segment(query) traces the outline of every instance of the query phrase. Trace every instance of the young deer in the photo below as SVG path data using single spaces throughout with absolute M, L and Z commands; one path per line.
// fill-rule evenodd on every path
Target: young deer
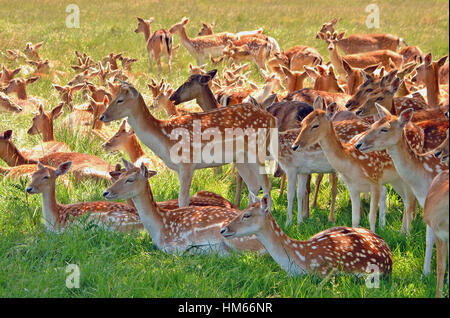
M 321 65 L 319 65 L 314 68 L 311 68 L 307 66 L 304 66 L 305 71 L 310 78 L 314 80 L 314 85 L 313 89 L 322 91 L 338 93 L 344 93 L 344 91 L 338 83 L 337 79 L 334 73 L 334 68 L 332 64 L 328 67 Z
M 313 67 L 317 65 L 322 64 L 323 59 L 316 49 L 307 46 L 301 45 L 297 45 L 285 51 L 278 53 L 273 53 L 274 57 L 268 62 L 269 67 L 274 71 L 278 68 L 283 67 L 283 66 L 292 71 L 304 71 L 304 66 L 309 66 Z
M 437 274 L 436 297 L 441 298 L 443 283 L 446 269 L 449 238 L 449 171 L 447 170 L 438 174 L 433 180 L 428 191 L 425 202 L 423 212 L 423 218 L 426 224 L 432 229 L 437 250 L 436 257 Z
M 135 33 L 143 32 L 146 43 L 146 46 L 149 57 L 149 61 L 150 71 L 152 71 L 152 60 L 154 56 L 160 72 L 162 71 L 161 60 L 161 53 L 165 54 L 168 66 L 169 72 L 171 68 L 172 48 L 172 31 L 168 31 L 164 29 L 157 30 L 152 35 L 151 30 L 151 25 L 155 19 L 152 16 L 149 20 L 145 20 L 137 16 L 138 24 Z
M 38 170 L 33 174 L 31 183 L 26 189 L 27 193 L 32 194 L 42 193 L 42 211 L 45 226 L 49 231 L 56 232 L 63 231 L 79 217 L 84 215 L 88 215 L 88 221 L 93 221 L 108 229 L 123 231 L 129 231 L 142 228 L 142 224 L 140 220 L 139 216 L 133 208 L 123 203 L 117 202 L 103 202 L 105 201 L 79 203 L 64 205 L 58 203 L 56 197 L 56 179 L 60 176 L 65 175 L 69 170 L 71 166 L 71 161 L 59 164 L 56 169 L 51 167 L 45 167 L 40 163 L 38 163 Z
M 318 142 L 325 154 L 329 162 L 340 175 L 348 187 L 352 204 L 352 227 L 358 227 L 360 220 L 360 193 L 371 192 L 369 221 L 371 230 L 375 232 L 375 226 L 377 214 L 378 202 L 380 198 L 380 191 L 386 191 L 382 185 L 390 183 L 396 191 L 402 198 L 406 208 L 406 211 L 403 224 L 403 231 L 409 232 L 409 227 L 412 217 L 415 203 L 414 196 L 408 186 L 404 184 L 394 168 L 392 161 L 388 154 L 384 151 L 366 154 L 361 153 L 355 145 L 358 140 L 354 138 L 349 144 L 342 144 L 337 135 L 332 120 L 337 108 L 335 103 L 330 104 L 325 111 L 321 109 L 323 106 L 322 98 L 318 97 L 314 104 L 315 110 L 304 119 L 300 133 L 292 146 L 293 150 L 303 151 Z M 380 224 L 381 227 L 386 224 Z
M 11 99 L 9 96 L 1 92 L 0 93 L 0 112 L 3 111 L 18 113 L 22 112 L 22 108 L 13 101 Z
M 294 92 L 303 88 L 304 86 L 304 81 L 307 77 L 308 79 L 308 74 L 305 72 L 302 73 L 298 71 L 292 71 L 287 68 L 283 65 L 281 68 L 282 73 L 286 76 L 288 94 L 290 94 Z M 276 73 L 279 74 L 279 72 Z
M 130 84 L 123 82 L 119 92 L 108 107 L 100 119 L 104 122 L 108 122 L 128 116 L 128 122 L 142 142 L 148 146 L 171 169 L 177 171 L 180 185 L 179 205 L 182 207 L 188 205 L 189 193 L 193 172 L 197 169 L 219 166 L 235 160 L 236 156 L 246 153 L 250 155 L 253 149 L 239 149 L 231 153 L 223 152 L 221 161 L 209 163 L 201 160 L 197 164 L 193 159 L 193 146 L 190 141 L 193 133 L 194 122 L 199 122 L 201 131 L 211 127 L 217 129 L 222 137 L 226 128 L 238 128 L 250 130 L 269 129 L 276 128 L 276 120 L 268 113 L 250 104 L 236 105 L 202 113 L 195 113 L 163 121 L 157 119 L 151 115 L 140 93 Z M 236 163 L 239 174 L 243 177 L 251 192 L 258 194 L 261 185 L 265 194 L 270 192 L 270 182 L 266 175 L 262 175 L 259 169 L 263 169 L 263 163 L 256 159 L 256 163 Z M 180 163 L 179 156 L 172 153 L 174 148 L 180 150 L 181 145 L 170 137 L 173 131 L 182 128 L 187 129 L 189 133 L 189 144 L 185 144 L 186 140 L 180 141 L 184 147 L 189 150 L 188 159 L 186 151 Z M 267 138 L 265 146 L 258 146 L 258 151 L 267 150 L 272 131 L 263 135 Z M 194 146 L 203 148 L 206 142 L 202 140 Z M 237 135 L 233 135 L 232 140 L 238 141 Z M 242 140 L 245 148 L 247 142 Z M 219 141 L 223 146 L 223 138 Z
M 362 228 L 336 227 L 321 232 L 306 241 L 299 241 L 287 236 L 279 226 L 271 214 L 268 199 L 265 195 L 260 202 L 251 205 L 243 211 L 231 222 L 221 229 L 221 233 L 227 240 L 252 235 L 256 236 L 276 262 L 290 275 L 304 275 L 310 273 L 323 277 L 336 271 L 341 271 L 359 275 L 371 272 L 373 267 L 378 269 L 380 274 L 387 275 L 392 272 L 392 256 L 389 247 L 381 237 L 370 231 Z
M 390 34 L 353 34 L 343 39 L 344 32 L 342 32 L 342 39 L 337 43 L 338 48 L 346 54 L 354 54 L 378 50 L 389 50 L 396 52 L 400 45 L 407 46 L 406 42 L 401 38 Z M 321 38 L 320 33 L 327 34 L 329 31 L 332 35 L 335 31 L 334 27 L 337 22 L 336 17 L 329 23 L 323 24 L 321 30 L 317 33 L 316 38 L 317 39 Z
M 398 174 L 411 188 L 420 205 L 424 206 L 428 191 L 434 177 L 440 172 L 448 169 L 448 166 L 441 163 L 439 159 L 434 157 L 432 153 L 417 154 L 407 141 L 405 128 L 412 118 L 413 114 L 413 109 L 404 110 L 398 117 L 392 114 L 381 105 L 376 104 L 380 119 L 372 127 L 363 138 L 358 141 L 355 147 L 364 153 L 368 153 L 372 151 L 377 151 L 386 150 L 391 158 Z M 433 234 L 431 228 L 427 226 L 427 243 L 424 268 L 424 273 L 429 274 L 431 259 L 433 243 Z
M 53 125 L 53 121 L 57 118 L 62 114 L 62 108 L 64 104 L 62 103 L 49 112 L 47 113 L 43 111 L 43 106 L 41 105 L 37 114 L 33 117 L 32 121 L 32 125 L 29 129 L 27 133 L 30 135 L 42 134 L 43 143 L 33 148 L 37 151 L 42 150 L 40 156 L 44 156 L 46 154 L 57 152 L 71 152 L 70 147 L 66 144 L 55 140 Z
M 27 164 L 37 164 L 38 161 L 45 165 L 55 167 L 62 163 L 71 160 L 73 165 L 72 170 L 76 179 L 79 180 L 89 178 L 110 180 L 111 178 L 109 174 L 114 168 L 107 162 L 95 156 L 81 153 L 71 152 L 58 152 L 52 153 L 42 156 L 42 150 L 23 152 L 18 149 L 11 139 L 12 135 L 12 130 L 8 130 L 0 134 L 0 158 L 6 162 L 8 166 L 12 167 Z
M 215 253 L 221 255 L 228 254 L 231 248 L 241 250 L 262 251 L 264 247 L 253 237 L 246 238 L 242 241 L 236 240 L 229 242 L 220 235 L 220 229 L 239 214 L 239 210 L 214 206 L 188 206 L 168 211 L 161 210 L 155 202 L 148 179 L 156 175 L 156 171 L 148 170 L 144 164 L 138 167 L 123 159 L 126 170 L 115 183 L 104 191 L 103 195 L 106 199 L 111 200 L 120 198 L 125 199 L 132 198 L 144 226 L 151 236 L 156 247 L 168 253 L 176 253 L 180 254 L 185 252 L 202 254 Z
M 80 84 L 72 85 L 60 86 L 55 84 L 51 84 L 58 92 L 63 103 L 64 103 L 72 112 L 74 108 L 73 101 L 73 97 L 74 93 L 80 90 L 85 87 L 85 83 L 78 83 Z
M 169 84 L 163 84 L 157 95 L 153 100 L 152 106 L 149 107 L 152 109 L 157 109 L 164 108 L 169 118 L 170 117 L 174 117 L 178 116 L 185 115 L 192 112 L 200 112 L 204 111 L 198 106 L 190 107 L 184 107 L 182 106 L 177 108 L 174 103 L 170 99 L 171 94 L 172 96 L 173 90 Z
M 27 85 L 31 84 L 38 80 L 41 77 L 37 76 L 26 79 L 24 78 L 16 78 L 11 80 L 5 88 L 2 89 L 5 94 L 16 93 L 17 97 L 16 103 L 23 109 L 31 107 L 37 107 L 43 100 L 42 98 L 32 97 L 28 96 L 26 89 Z
M 0 85 L 8 85 L 11 80 L 21 71 L 21 67 L 14 69 L 7 69 L 3 64 L 2 67 L 2 71 L 0 74 Z
M 43 43 L 44 42 L 40 42 L 34 45 L 30 42 L 29 41 L 26 45 L 24 52 L 30 60 L 38 61 L 42 60 L 38 53 L 38 50 L 42 47 Z
M 178 34 L 180 38 L 182 44 L 196 60 L 197 65 L 202 65 L 209 56 L 218 57 L 222 55 L 223 50 L 227 44 L 229 40 L 233 40 L 235 37 L 235 35 L 228 33 L 223 33 L 204 36 L 193 38 L 189 37 L 186 31 L 186 24 L 190 21 L 185 16 L 180 22 L 175 24 L 170 28 L 169 32 L 172 34 Z

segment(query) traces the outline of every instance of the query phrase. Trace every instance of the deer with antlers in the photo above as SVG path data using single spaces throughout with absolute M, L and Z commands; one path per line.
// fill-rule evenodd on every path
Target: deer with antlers
M 167 211 L 161 210 L 155 202 L 148 179 L 155 175 L 157 171 L 149 170 L 143 163 L 139 168 L 127 161 L 123 160 L 126 170 L 115 183 L 104 191 L 103 196 L 109 200 L 120 198 L 125 199 L 132 198 L 145 228 L 150 234 L 156 247 L 168 253 L 184 253 L 205 254 L 216 253 L 220 255 L 228 255 L 231 249 L 257 251 L 263 251 L 261 244 L 253 237 L 248 237 L 243 240 L 226 241 L 220 234 L 220 229 L 239 214 L 239 210 L 214 206 L 189 206 Z
M 434 177 L 439 173 L 445 170 L 449 167 L 441 163 L 439 159 L 434 157 L 433 153 L 417 154 L 407 141 L 405 135 L 406 127 L 411 120 L 413 115 L 413 109 L 406 109 L 398 116 L 392 115 L 387 109 L 380 105 L 376 104 L 380 120 L 373 124 L 372 128 L 354 145 L 358 150 L 368 154 L 373 151 L 377 151 L 386 150 L 392 159 L 393 163 L 398 174 L 406 184 L 408 184 L 422 207 L 424 206 L 428 191 Z M 433 243 L 433 235 L 431 227 L 427 227 L 427 234 L 426 251 L 424 267 L 424 273 L 429 274 L 431 259 Z
M 380 50 L 390 50 L 396 52 L 400 46 L 407 46 L 406 42 L 402 38 L 389 34 L 354 34 L 344 38 L 345 32 L 340 33 L 341 39 L 337 44 L 338 48 L 346 54 L 355 54 L 365 52 Z M 328 23 L 323 24 L 320 31 L 316 34 L 316 39 L 321 39 L 320 33 L 326 34 L 328 32 L 332 34 L 335 32 L 334 27 L 338 21 L 336 17 Z
M 143 33 L 146 43 L 146 48 L 149 56 L 149 60 L 150 72 L 152 69 L 152 60 L 154 56 L 160 72 L 162 71 L 161 60 L 161 54 L 165 54 L 168 66 L 169 72 L 171 67 L 172 49 L 172 32 L 164 29 L 157 30 L 153 33 L 151 33 L 151 25 L 154 20 L 154 16 L 147 20 L 137 17 L 138 25 L 134 32 L 137 33 Z
M 65 175 L 69 170 L 71 166 L 71 161 L 61 163 L 57 168 L 47 167 L 38 162 L 38 170 L 33 174 L 31 183 L 26 189 L 27 193 L 32 194 L 42 193 L 42 211 L 45 227 L 50 231 L 59 232 L 64 230 L 78 218 L 84 215 L 88 215 L 88 221 L 93 221 L 108 229 L 123 231 L 129 231 L 142 228 L 142 224 L 138 215 L 133 208 L 123 203 L 117 202 L 107 202 L 103 201 L 79 203 L 64 205 L 58 203 L 56 197 L 56 179 L 60 176 Z
M 352 227 L 358 227 L 360 220 L 360 192 L 371 192 L 369 221 L 371 230 L 375 231 L 378 203 L 380 196 L 380 191 L 385 192 L 383 184 L 390 183 L 396 191 L 402 198 L 406 208 L 402 230 L 408 232 L 415 206 L 414 196 L 409 186 L 404 183 L 396 171 L 389 155 L 384 151 L 366 154 L 361 153 L 355 145 L 361 136 L 357 136 L 347 144 L 342 144 L 337 135 L 332 120 L 337 108 L 335 103 L 330 104 L 324 111 L 322 98 L 318 97 L 314 104 L 315 110 L 303 120 L 301 131 L 292 146 L 293 150 L 303 151 L 318 142 L 330 163 L 339 173 L 348 187 L 352 204 Z
M 254 150 L 249 148 L 244 140 L 244 148 L 229 153 L 225 152 L 221 155 L 222 161 L 209 163 L 202 160 L 194 162 L 193 144 L 191 144 L 194 122 L 199 122 L 201 130 L 212 128 L 217 129 L 223 139 L 225 128 L 254 130 L 265 129 L 271 132 L 264 136 L 266 145 L 255 147 L 260 150 L 267 149 L 271 136 L 272 131 L 276 126 L 276 119 L 266 112 L 250 104 L 237 105 L 201 113 L 195 113 L 163 121 L 158 120 L 151 115 L 140 93 L 130 84 L 123 82 L 117 97 L 112 101 L 100 119 L 104 122 L 108 122 L 122 118 L 127 117 L 130 125 L 141 140 L 145 144 L 160 157 L 169 168 L 178 172 L 180 187 L 179 203 L 180 207 L 188 205 L 189 192 L 193 173 L 196 169 L 219 166 L 232 161 L 238 154 L 250 154 Z M 236 163 L 239 173 L 247 184 L 251 192 L 258 194 L 261 185 L 265 194 L 270 191 L 270 183 L 266 175 L 260 173 L 259 169 L 263 167 L 259 159 L 254 163 Z M 182 128 L 186 129 L 189 137 L 188 144 L 184 144 L 186 140 L 177 146 L 178 142 L 171 137 L 173 130 Z M 178 158 L 181 145 L 190 151 L 181 158 Z M 195 146 L 201 149 L 206 145 L 205 141 L 198 141 L 201 143 Z M 173 152 L 175 146 L 178 150 L 175 156 Z M 235 135 L 232 139 L 238 141 Z M 223 145 L 224 139 L 219 142 Z
M 261 242 L 272 257 L 289 275 L 304 275 L 310 273 L 323 277 L 336 271 L 341 271 L 359 275 L 371 272 L 372 267 L 378 268 L 380 274 L 387 275 L 392 272 L 392 256 L 389 247 L 381 237 L 370 231 L 362 228 L 336 227 L 318 233 L 306 241 L 295 240 L 284 233 L 271 214 L 268 198 L 264 196 L 260 202 L 251 205 L 243 211 L 226 226 L 221 229 L 221 234 L 229 240 L 250 235 L 256 235 L 257 239 Z

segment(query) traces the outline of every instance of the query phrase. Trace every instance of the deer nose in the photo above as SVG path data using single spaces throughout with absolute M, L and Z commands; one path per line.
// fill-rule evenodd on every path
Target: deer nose
M 358 110 L 354 113 L 359 116 L 360 115 L 362 114 L 362 110 L 358 109 L 360 110 Z
M 33 189 L 32 187 L 27 187 L 26 190 L 27 193 L 31 193 Z
M 109 191 L 104 191 L 102 195 L 104 195 L 102 196 L 106 198 L 110 193 Z
M 297 151 L 297 150 L 299 147 L 299 145 L 293 144 L 291 148 L 293 151 Z
M 220 234 L 222 234 L 222 235 L 226 233 L 228 230 L 228 229 L 229 228 L 225 227 L 220 230 Z
M 358 151 L 362 145 L 362 144 L 363 143 L 359 142 L 355 144 L 355 147 Z
M 434 157 L 437 158 L 439 158 L 440 154 L 441 156 L 442 151 L 438 150 L 440 151 L 436 151 L 434 154 Z
M 100 121 L 104 122 L 105 116 L 103 115 L 101 115 L 99 119 L 100 119 Z

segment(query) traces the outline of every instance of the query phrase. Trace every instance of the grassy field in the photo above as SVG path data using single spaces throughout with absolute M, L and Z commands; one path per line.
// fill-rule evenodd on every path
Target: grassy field
M 433 297 L 435 293 L 435 262 L 433 257 L 432 274 L 428 277 L 421 276 L 425 247 L 425 229 L 420 212 L 412 224 L 411 237 L 400 233 L 403 204 L 395 193 L 389 189 L 387 227 L 377 230 L 392 249 L 394 266 L 391 277 L 380 282 L 379 288 L 367 288 L 364 280 L 344 275 L 321 280 L 313 276 L 290 277 L 269 257 L 250 253 L 234 254 L 228 258 L 213 256 L 172 256 L 156 250 L 148 233 L 125 234 L 109 232 L 88 226 L 76 227 L 63 234 L 52 234 L 45 231 L 42 220 L 40 195 L 28 196 L 25 191 L 27 182 L 0 179 L 0 297 Z M 155 17 L 153 28 L 168 28 L 185 16 L 189 17 L 188 33 L 192 36 L 198 32 L 201 21 L 216 21 L 216 30 L 233 32 L 263 27 L 265 33 L 276 38 L 283 49 L 299 44 L 314 46 L 328 60 L 325 44 L 314 37 L 323 22 L 339 17 L 339 28 L 351 33 L 389 32 L 404 38 L 408 44 L 420 46 L 424 52 L 432 52 L 435 59 L 449 53 L 449 1 L 376 1 L 380 9 L 380 30 L 367 29 L 365 8 L 371 1 L 347 1 L 344 8 L 338 0 L 308 1 L 289 0 L 277 1 L 155 1 L 74 1 L 80 8 L 80 29 L 70 29 L 65 26 L 67 3 L 55 0 L 15 2 L 0 0 L 0 51 L 10 48 L 24 48 L 26 42 L 45 42 L 40 55 L 53 61 L 57 69 L 67 73 L 54 82 L 64 84 L 76 74 L 68 66 L 75 63 L 74 50 L 85 51 L 97 61 L 111 52 L 121 52 L 138 59 L 132 70 L 142 73 L 133 82 L 142 93 L 150 94 L 146 86 L 150 79 L 161 77 L 148 71 L 148 59 L 142 34 L 134 34 L 137 23 L 136 15 L 144 18 Z M 336 207 L 337 220 L 335 224 L 328 223 L 329 197 L 328 178 L 324 178 L 318 207 L 311 210 L 311 217 L 299 226 L 283 227 L 287 234 L 297 239 L 306 239 L 318 232 L 336 225 L 351 225 L 351 204 L 345 184 L 340 183 Z M 234 196 L 234 185 L 231 178 L 231 166 L 226 166 L 221 175 L 214 177 L 211 168 L 195 172 L 191 194 L 203 189 L 216 192 L 231 200 Z M 92 153 L 112 163 L 119 162 L 121 154 L 104 153 L 97 138 L 76 135 L 57 126 L 60 119 L 56 120 L 56 139 L 67 143 L 74 151 Z M 71 191 L 60 185 L 57 189 L 57 197 L 60 203 L 100 200 L 107 183 L 90 181 L 76 184 Z M 0 131 L 14 129 L 13 141 L 21 148 L 39 144 L 40 138 L 25 134 L 31 123 L 31 115 L 15 116 L 0 112 Z M 157 201 L 177 198 L 178 182 L 174 173 L 166 168 L 150 181 Z M 182 46 L 174 59 L 172 72 L 160 74 L 176 87 L 188 76 L 188 64 L 194 60 Z M 29 95 L 45 97 L 47 111 L 57 105 L 59 98 L 49 79 L 44 78 L 29 87 Z M 280 179 L 273 179 L 274 215 L 281 225 L 286 221 L 287 194 L 279 195 Z M 77 264 L 81 272 L 80 288 L 68 289 L 65 285 L 67 264 Z M 257 83 L 263 82 L 255 67 L 250 78 Z M 17 65 L 0 56 L 0 63 L 12 67 Z M 248 195 L 244 193 L 241 208 L 246 207 Z M 360 226 L 369 227 L 366 214 Z M 448 284 L 443 292 L 448 298 Z M 368 201 L 363 206 L 368 211 Z

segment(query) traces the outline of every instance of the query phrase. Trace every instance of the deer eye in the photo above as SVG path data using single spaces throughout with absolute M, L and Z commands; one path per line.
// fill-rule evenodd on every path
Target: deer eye
M 135 181 L 136 180 L 131 178 L 129 179 L 128 179 L 124 182 L 127 183 L 131 183 Z
M 45 180 L 50 178 L 48 176 L 44 176 L 42 179 Z
M 382 127 L 381 132 L 388 132 L 388 129 L 387 128 L 383 128 Z
M 366 92 L 372 92 L 374 90 L 372 89 L 367 89 Z
M 246 219 L 250 218 L 251 215 L 249 214 L 244 214 L 242 218 L 242 219 Z
M 315 124 L 310 128 L 314 129 L 319 127 L 319 124 Z
M 380 101 L 384 99 L 383 97 L 379 97 L 375 100 L 378 101 Z

